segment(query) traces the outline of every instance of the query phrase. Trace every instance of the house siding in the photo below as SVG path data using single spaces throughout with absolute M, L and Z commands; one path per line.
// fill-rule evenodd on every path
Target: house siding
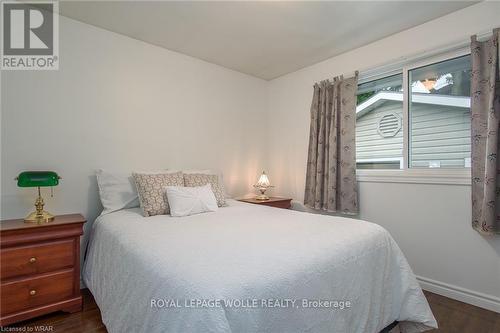
M 413 104 L 411 108 L 411 117 L 410 121 L 412 130 L 410 152 L 413 167 L 428 167 L 430 161 L 440 161 L 440 168 L 455 167 L 464 167 L 466 158 L 470 158 L 470 110 L 465 108 L 424 104 Z M 398 159 L 402 157 L 403 151 L 403 130 L 402 127 L 394 137 L 384 138 L 377 131 L 379 118 L 392 113 L 398 115 L 402 120 L 402 102 L 388 101 L 357 119 L 356 130 L 356 138 L 357 160 L 374 160 L 382 158 Z

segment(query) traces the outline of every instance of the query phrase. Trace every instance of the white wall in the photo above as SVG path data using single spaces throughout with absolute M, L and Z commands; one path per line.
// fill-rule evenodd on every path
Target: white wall
M 97 168 L 116 170 L 146 170 L 166 168 L 215 169 L 223 171 L 228 192 L 234 195 L 246 194 L 262 166 L 265 128 L 261 120 L 265 115 L 267 82 L 199 60 L 82 23 L 61 17 L 60 24 L 60 69 L 56 71 L 2 71 L 1 174 L 1 218 L 20 218 L 33 209 L 35 189 L 19 189 L 13 179 L 23 170 L 56 170 L 62 177 L 60 185 L 54 188 L 54 198 L 50 198 L 49 190 L 44 191 L 47 210 L 57 213 L 81 212 L 91 221 L 101 212 L 94 173 Z
M 500 237 L 482 237 L 470 227 L 470 186 L 378 183 L 364 182 L 360 184 L 360 200 L 361 218 L 380 224 L 390 231 L 407 257 L 415 273 L 425 279 L 424 287 L 488 307 L 500 311 Z M 268 146 L 269 174 L 277 189 L 273 193 L 289 196 L 301 201 L 304 191 L 309 129 L 309 112 L 314 83 L 334 76 L 377 67 L 390 61 L 412 56 L 461 41 L 468 41 L 472 34 L 485 32 L 500 25 L 500 2 L 478 4 L 365 46 L 271 81 L 269 88 L 269 104 L 268 125 L 270 129 Z
M 343 73 L 375 67 L 390 60 L 423 52 L 469 38 L 472 34 L 500 26 L 500 3 L 482 3 L 269 82 L 257 79 L 97 28 L 63 18 L 60 22 L 60 71 L 2 72 L 1 167 L 1 218 L 21 217 L 33 208 L 34 190 L 17 188 L 13 178 L 22 170 L 45 169 L 57 171 L 63 178 L 52 199 L 45 193 L 47 208 L 56 213 L 81 212 L 92 221 L 100 210 L 93 171 L 98 167 L 124 170 L 162 168 L 213 168 L 223 170 L 229 192 L 235 195 L 247 193 L 261 168 L 267 169 L 277 189 L 273 192 L 302 200 L 303 195 L 309 122 L 309 110 L 314 82 Z M 361 217 L 385 226 L 401 246 L 416 274 L 439 286 L 444 286 L 463 299 L 472 294 L 471 302 L 488 298 L 494 303 L 500 299 L 500 238 L 485 239 L 470 228 L 470 187 L 464 186 L 392 184 L 386 183 L 360 183 Z

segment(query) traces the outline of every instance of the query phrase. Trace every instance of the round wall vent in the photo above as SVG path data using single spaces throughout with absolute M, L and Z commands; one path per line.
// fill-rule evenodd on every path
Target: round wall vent
M 398 115 L 394 113 L 390 113 L 383 116 L 379 119 L 378 126 L 377 130 L 380 135 L 385 138 L 389 137 L 393 137 L 398 133 L 401 128 L 401 119 Z

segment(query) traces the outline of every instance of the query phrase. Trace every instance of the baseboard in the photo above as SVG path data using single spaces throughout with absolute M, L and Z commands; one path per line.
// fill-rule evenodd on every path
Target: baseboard
M 476 306 L 499 313 L 500 313 L 500 298 L 493 296 L 477 292 L 467 289 L 423 277 L 417 276 L 417 280 L 420 282 L 421 288 L 427 291 L 447 297 L 453 299 Z

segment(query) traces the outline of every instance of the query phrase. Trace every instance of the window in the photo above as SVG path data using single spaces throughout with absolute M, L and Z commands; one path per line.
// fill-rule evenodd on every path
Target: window
M 471 133 L 470 128 L 470 55 L 464 55 L 463 51 L 461 56 L 444 58 L 403 67 L 400 74 L 393 75 L 366 82 L 361 82 L 358 87 L 356 118 L 356 156 L 358 169 L 379 169 L 470 168 Z
M 440 168 L 470 167 L 471 142 L 470 95 L 470 56 L 465 56 L 409 70 L 409 82 L 410 86 L 409 103 L 410 134 L 409 159 L 411 167 L 429 167 Z
M 358 169 L 398 169 L 402 167 L 403 155 L 403 133 L 402 128 L 403 106 L 403 80 L 401 74 L 395 75 L 361 84 L 358 87 L 356 115 L 356 156 Z

